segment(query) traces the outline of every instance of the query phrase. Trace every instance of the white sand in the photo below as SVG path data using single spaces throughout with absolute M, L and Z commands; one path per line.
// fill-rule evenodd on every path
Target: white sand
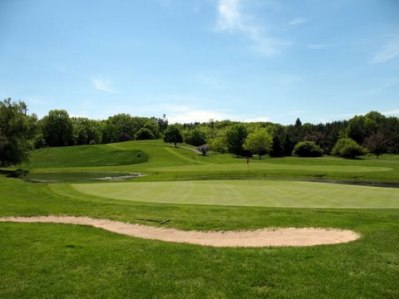
M 186 231 L 170 228 L 156 227 L 137 224 L 133 224 L 103 219 L 95 219 L 87 217 L 61 216 L 37 216 L 35 217 L 6 217 L 0 218 L 0 222 L 41 223 L 56 223 L 92 226 L 116 233 L 133 237 L 171 242 L 194 244 L 205 246 L 222 247 L 264 247 L 289 246 L 293 247 L 298 246 L 308 246 L 345 243 L 353 241 L 361 238 L 359 234 L 349 230 L 318 228 L 271 228 L 246 231 Z

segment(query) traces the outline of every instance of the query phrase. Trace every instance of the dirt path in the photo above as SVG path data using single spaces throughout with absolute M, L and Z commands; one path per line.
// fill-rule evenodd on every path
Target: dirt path
M 81 225 L 87 225 L 124 235 L 140 238 L 170 242 L 185 243 L 217 247 L 258 247 L 281 246 L 308 246 L 345 243 L 359 239 L 361 235 L 349 230 L 328 229 L 320 228 L 287 228 L 261 229 L 249 231 L 227 231 L 223 232 L 215 231 L 184 231 L 171 228 L 165 228 L 126 223 L 122 222 L 103 219 L 95 219 L 87 217 L 61 216 L 38 216 L 36 217 L 6 217 L 0 218 L 0 222 L 42 223 L 55 223 Z

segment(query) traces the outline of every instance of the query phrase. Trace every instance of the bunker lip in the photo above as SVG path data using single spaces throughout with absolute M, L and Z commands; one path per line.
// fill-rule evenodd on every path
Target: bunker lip
M 133 224 L 105 219 L 97 219 L 86 217 L 64 216 L 36 216 L 34 217 L 4 217 L 0 218 L 0 222 L 39 223 L 51 223 L 81 225 L 87 225 L 102 229 L 119 234 L 145 239 L 179 243 L 183 243 L 215 247 L 296 247 L 322 245 L 348 243 L 356 240 L 360 238 L 359 234 L 353 231 L 328 228 L 312 228 L 308 227 L 302 228 L 268 228 L 246 231 L 185 231 L 172 228 L 167 228 L 155 227 L 138 224 Z

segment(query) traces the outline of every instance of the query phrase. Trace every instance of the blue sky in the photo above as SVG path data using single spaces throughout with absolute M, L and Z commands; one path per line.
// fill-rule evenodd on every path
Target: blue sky
M 148 0 L 144 1 L 110 0 L 0 0 L 0 97 L 26 101 L 31 112 L 42 116 L 52 109 L 66 109 L 71 115 L 102 119 L 117 113 L 129 113 L 133 115 L 162 117 L 165 112 L 170 122 L 207 121 L 211 118 L 247 121 L 266 120 L 285 124 L 293 123 L 298 116 L 305 122 L 317 123 L 349 118 L 354 115 L 376 110 L 388 115 L 399 116 L 399 0 Z

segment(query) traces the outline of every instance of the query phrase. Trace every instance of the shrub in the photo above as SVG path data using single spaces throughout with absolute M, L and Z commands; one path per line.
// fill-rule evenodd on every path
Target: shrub
M 209 149 L 208 145 L 205 144 L 200 146 L 199 145 L 198 150 L 203 154 L 201 155 L 206 156 L 207 152 L 209 151 Z
M 323 151 L 315 142 L 311 141 L 305 141 L 301 142 L 298 142 L 295 146 L 292 154 L 302 157 L 319 157 L 323 155 Z
M 342 138 L 337 141 L 332 151 L 332 155 L 339 156 L 353 159 L 359 156 L 366 155 L 367 151 L 364 147 L 360 146 L 357 142 L 350 138 Z
M 225 136 L 219 136 L 211 140 L 210 141 L 210 148 L 214 151 L 221 153 L 226 153 L 227 151 L 227 142 Z

